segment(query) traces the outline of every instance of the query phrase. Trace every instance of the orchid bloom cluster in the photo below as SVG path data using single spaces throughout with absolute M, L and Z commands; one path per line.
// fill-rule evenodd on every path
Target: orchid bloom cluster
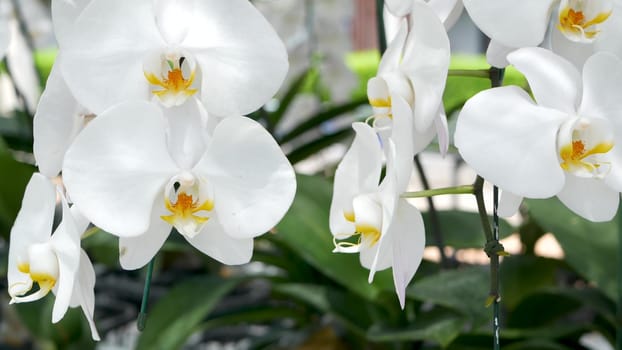
M 35 115 L 34 126 L 34 153 L 40 172 L 33 175 L 25 194 L 21 210 L 11 232 L 8 280 L 11 303 L 39 300 L 51 291 L 56 295 L 52 321 L 60 321 L 69 306 L 81 306 L 91 326 L 93 339 L 100 339 L 93 322 L 95 274 L 89 258 L 80 247 L 80 239 L 90 223 L 119 238 L 120 265 L 126 269 L 137 269 L 147 264 L 162 246 L 173 228 L 199 251 L 225 264 L 243 264 L 251 259 L 254 238 L 269 230 L 280 221 L 292 203 L 296 188 L 295 174 L 291 165 L 272 136 L 258 123 L 244 116 L 262 106 L 280 87 L 289 66 L 284 45 L 268 22 L 247 0 L 131 0 L 53 0 L 52 5 L 54 27 L 60 50 Z M 52 223 L 57 199 L 62 204 L 61 224 L 52 232 Z M 62 187 L 50 181 L 62 173 Z
M 622 189 L 622 155 L 618 146 L 622 136 L 620 117 L 622 113 L 622 90 L 618 82 L 622 73 L 622 47 L 618 38 L 622 32 L 622 2 L 615 0 L 510 1 L 497 1 L 493 7 L 485 0 L 464 0 L 465 7 L 475 22 L 491 39 L 488 54 L 489 63 L 499 66 L 512 65 L 526 77 L 534 97 L 514 86 L 499 87 L 481 92 L 468 100 L 458 117 L 455 138 L 455 144 L 464 160 L 484 178 L 502 189 L 500 215 L 509 216 L 516 212 L 523 198 L 546 198 L 555 196 L 576 214 L 593 221 L 610 221 L 616 213 Z M 525 18 L 531 18 L 526 26 Z
M 376 271 L 391 267 L 396 291 L 401 307 L 405 306 L 405 290 L 421 262 L 425 245 L 425 233 L 420 212 L 400 195 L 406 191 L 412 172 L 414 155 L 424 150 L 436 135 L 443 153 L 447 150 L 448 144 L 447 122 L 442 103 L 442 96 L 449 66 L 450 49 L 447 33 L 442 20 L 431 4 L 421 1 L 409 2 L 406 10 L 396 12 L 398 5 L 387 2 L 388 9 L 401 18 L 399 30 L 382 56 L 377 75 L 369 80 L 367 92 L 373 114 L 366 123 L 358 122 L 353 124 L 356 135 L 352 145 L 337 168 L 330 212 L 330 228 L 335 240 L 335 252 L 346 253 L 359 253 L 361 265 L 370 270 L 369 279 L 370 284 Z M 381 180 L 382 161 L 386 159 L 386 174 Z

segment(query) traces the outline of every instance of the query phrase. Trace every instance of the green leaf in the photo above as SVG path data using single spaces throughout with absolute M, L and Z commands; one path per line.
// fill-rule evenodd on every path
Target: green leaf
M 501 284 L 501 295 L 504 306 L 511 310 L 525 297 L 543 288 L 551 287 L 556 285 L 558 274 L 566 266 L 562 261 L 527 255 L 516 255 L 504 258 L 500 268 Z
M 461 269 L 441 272 L 435 275 L 418 280 L 407 289 L 407 296 L 416 299 L 427 302 L 431 302 L 457 311 L 466 316 L 477 324 L 484 322 L 491 317 L 492 310 L 485 307 L 485 302 L 489 292 L 489 277 L 487 269 L 480 267 L 470 267 Z
M 18 213 L 26 186 L 32 174 L 35 170 L 35 167 L 18 162 L 8 153 L 4 153 L 0 152 L 0 168 L 2 172 L 2 181 L 0 181 L 0 233 L 8 242 L 9 238 L 9 232 Z
M 478 213 L 459 211 L 438 211 L 440 226 L 443 237 L 444 244 L 458 249 L 467 248 L 483 248 L 485 244 L 485 238 Z M 500 237 L 503 238 L 511 234 L 516 231 L 507 221 L 500 219 Z M 435 245 L 435 240 L 430 229 L 426 229 L 426 239 L 427 245 Z M 423 216 L 426 228 L 431 227 L 430 220 L 430 216 L 427 211 Z
M 274 112 L 268 114 L 268 120 L 272 131 L 278 125 L 287 111 L 291 104 L 302 88 L 307 81 L 310 75 L 309 70 L 305 70 L 290 84 L 286 92 L 280 100 L 278 109 Z
M 617 281 L 618 243 L 616 221 L 601 223 L 593 223 L 574 214 L 555 198 L 546 200 L 527 200 L 526 205 L 532 218 L 546 230 L 553 233 L 565 252 L 565 260 L 581 275 L 589 281 L 594 283 L 605 292 L 608 297 L 615 300 L 617 296 Z
M 305 261 L 330 279 L 362 297 L 369 300 L 376 300 L 383 290 L 393 290 L 393 284 L 390 269 L 377 273 L 373 284 L 367 283 L 369 271 L 360 265 L 358 254 L 342 254 L 332 253 L 334 246 L 328 223 L 332 184 L 321 177 L 298 176 L 298 190 L 293 204 L 288 213 L 276 228 L 277 234 L 271 238 L 281 241 Z
M 333 133 L 311 141 L 296 148 L 287 154 L 288 160 L 293 164 L 295 164 L 318 152 L 323 149 L 328 147 L 352 135 L 353 131 L 351 127 L 348 126 Z
M 283 143 L 288 142 L 308 131 L 319 126 L 325 122 L 342 115 L 343 114 L 351 111 L 367 103 L 367 98 L 362 98 L 334 106 L 318 113 L 305 120 L 279 139 L 279 143 Z
M 440 310 L 439 312 L 423 313 L 417 315 L 418 317 L 412 325 L 407 327 L 398 329 L 386 328 L 380 326 L 376 326 L 371 329 L 368 334 L 368 339 L 372 341 L 379 342 L 414 341 L 433 341 L 440 344 L 443 348 L 448 346 L 452 341 L 458 337 L 460 333 L 464 328 L 468 321 L 466 318 L 444 310 Z
M 180 348 L 222 298 L 236 287 L 243 280 L 235 279 L 223 279 L 211 276 L 204 276 L 191 279 L 177 285 L 173 288 L 160 300 L 156 304 L 149 313 L 145 330 L 141 335 L 138 342 L 137 349 L 175 349 Z
M 353 294 L 338 290 L 327 286 L 308 284 L 293 284 L 276 284 L 272 287 L 274 292 L 302 301 L 307 304 L 324 313 L 329 313 L 343 322 L 345 326 L 353 332 L 363 337 L 372 323 L 372 319 L 366 309 L 373 306 L 367 304 L 365 300 Z
M 570 314 L 581 306 L 580 302 L 576 300 L 560 294 L 552 292 L 546 292 L 531 294 L 523 299 L 508 316 L 507 325 L 514 328 L 526 328 L 545 327 L 553 324 L 557 321 Z

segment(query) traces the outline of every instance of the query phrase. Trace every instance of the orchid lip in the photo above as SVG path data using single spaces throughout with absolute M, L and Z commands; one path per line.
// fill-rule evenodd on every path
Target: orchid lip
M 187 99 L 196 94 L 199 91 L 194 87 L 197 67 L 195 62 L 188 56 L 178 53 L 171 54 L 155 55 L 158 57 L 148 57 L 149 64 L 145 64 L 144 71 L 144 75 L 146 79 L 152 86 L 151 93 L 156 96 L 165 107 L 178 106 L 186 102 Z
M 209 213 L 214 207 L 214 203 L 211 188 L 207 182 L 197 178 L 192 174 L 188 172 L 183 172 L 170 180 L 165 189 L 164 204 L 165 208 L 172 214 L 168 215 L 160 215 L 161 219 L 172 225 L 183 235 L 189 238 L 192 238 L 199 234 L 210 218 Z
M 564 123 L 560 129 L 558 143 L 560 163 L 560 167 L 564 170 L 577 176 L 582 177 L 604 178 L 611 171 L 611 164 L 608 153 L 614 148 L 613 136 L 610 130 L 608 121 L 599 119 L 578 118 Z
M 612 12 L 611 8 L 608 6 L 609 2 L 605 1 L 600 5 L 595 13 L 588 13 L 587 5 L 588 1 L 578 0 L 569 0 L 562 3 L 559 14 L 559 21 L 556 27 L 571 41 L 588 43 L 593 41 L 600 32 L 599 25 L 608 20 Z

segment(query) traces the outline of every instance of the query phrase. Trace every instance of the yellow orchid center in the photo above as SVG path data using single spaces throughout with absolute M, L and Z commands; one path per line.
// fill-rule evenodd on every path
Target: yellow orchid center
M 363 194 L 356 196 L 353 200 L 353 210 L 343 210 L 344 219 L 354 224 L 354 233 L 343 234 L 343 241 L 337 242 L 338 237 L 334 238 L 335 252 L 351 253 L 355 253 L 359 252 L 363 249 L 371 248 L 377 244 L 381 237 L 382 217 L 383 213 L 381 204 L 372 196 Z
M 165 198 L 165 207 L 173 214 L 160 216 L 163 220 L 176 227 L 181 233 L 191 232 L 197 233 L 196 228 L 200 227 L 208 221 L 210 218 L 198 212 L 204 211 L 211 211 L 214 205 L 211 200 L 206 200 L 199 204 L 199 200 L 192 195 L 184 192 L 178 192 L 176 201 L 173 203 L 169 198 Z M 191 233 L 188 235 L 193 236 L 193 234 Z
M 9 292 L 12 297 L 11 303 L 27 302 L 37 300 L 48 294 L 55 286 L 59 276 L 59 266 L 58 259 L 51 245 L 47 243 L 40 243 L 32 245 L 25 251 L 26 255 L 18 257 L 17 266 L 18 271 L 29 276 L 31 283 L 20 282 L 9 286 Z M 32 285 L 33 282 L 37 284 L 39 288 L 31 294 L 25 295 L 33 290 Z
M 364 244 L 370 247 L 374 246 L 379 240 L 381 235 L 380 230 L 373 225 L 368 223 L 356 223 L 356 220 L 354 212 L 344 212 L 344 216 L 346 220 L 355 224 L 355 235 L 359 235 L 357 245 Z M 342 242 L 340 243 L 351 244 L 347 242 Z
M 559 16 L 559 22 L 557 25 L 558 29 L 568 38 L 573 41 L 584 42 L 589 42 L 593 41 L 599 32 L 598 25 L 606 21 L 611 16 L 611 10 L 603 8 L 596 12 L 589 15 L 586 10 L 589 1 L 583 0 L 570 0 L 560 9 Z
M 614 148 L 613 137 L 611 131 L 611 127 L 608 121 L 600 119 L 582 118 L 569 121 L 563 124 L 559 132 L 558 141 L 560 164 L 562 169 L 575 175 L 581 177 L 594 177 L 601 178 L 608 174 L 610 167 L 609 157 L 608 153 Z
M 185 102 L 185 100 L 196 93 L 197 89 L 192 88 L 194 81 L 196 71 L 194 67 L 190 67 L 190 72 L 183 68 L 187 65 L 185 57 L 181 57 L 179 60 L 166 59 L 163 71 L 154 73 L 146 70 L 144 74 L 148 82 L 154 86 L 151 92 L 160 99 L 161 102 L 167 107 L 179 105 Z

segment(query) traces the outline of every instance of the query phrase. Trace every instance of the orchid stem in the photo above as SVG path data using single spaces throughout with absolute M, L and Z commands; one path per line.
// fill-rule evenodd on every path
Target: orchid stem
M 617 215 L 618 243 L 618 260 L 617 291 L 618 293 L 616 323 L 616 350 L 622 350 L 622 207 L 619 207 Z
M 440 254 L 441 262 L 441 266 L 444 268 L 449 268 L 450 262 L 445 253 L 445 248 L 443 236 L 442 234 L 440 220 L 432 196 L 427 196 L 427 200 L 429 209 L 429 213 L 432 235 L 434 238 L 435 242 Z M 424 190 L 430 190 L 430 186 L 424 169 L 421 163 L 419 155 L 415 155 L 414 162 L 422 183 Z
M 489 79 L 490 77 L 490 73 L 488 69 L 449 69 L 448 74 L 448 76 L 463 77 L 469 77 L 482 78 Z
M 474 185 L 461 185 L 463 186 L 458 186 L 439 188 L 413 192 L 406 192 L 401 195 L 402 198 L 416 198 L 429 197 L 441 195 L 471 194 L 474 194 Z
M 145 329 L 147 320 L 147 309 L 150 290 L 151 281 L 153 272 L 155 258 L 156 257 L 152 258 L 147 267 L 146 277 L 145 278 L 145 282 L 142 299 L 140 310 L 137 321 L 137 329 L 142 332 Z
M 385 30 L 383 14 L 384 6 L 384 0 L 376 0 L 376 20 L 378 39 L 378 46 L 380 54 L 381 55 L 386 51 L 387 47 L 387 43 Z

